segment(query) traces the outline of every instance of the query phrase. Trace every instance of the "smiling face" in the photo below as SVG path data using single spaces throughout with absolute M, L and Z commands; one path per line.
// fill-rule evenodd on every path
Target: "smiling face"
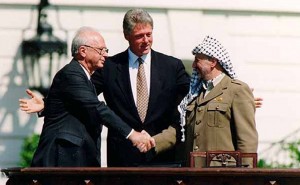
M 152 32 L 153 30 L 152 26 L 149 24 L 145 24 L 137 23 L 134 28 L 130 34 L 125 34 L 125 37 L 128 42 L 129 42 L 129 46 L 132 52 L 136 55 L 140 57 L 141 56 L 149 53 L 151 49 L 153 40 Z
M 197 54 L 196 53 L 194 61 L 192 65 L 193 68 L 197 69 L 197 70 L 201 76 L 204 80 L 210 80 L 212 77 L 212 72 L 215 66 L 217 61 L 213 58 L 205 55 L 201 53 Z

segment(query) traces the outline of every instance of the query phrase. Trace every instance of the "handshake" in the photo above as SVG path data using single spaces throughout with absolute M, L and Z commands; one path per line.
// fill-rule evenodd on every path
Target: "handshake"
M 140 152 L 146 153 L 147 152 L 152 148 L 156 146 L 154 138 L 153 138 L 144 130 L 140 132 L 134 131 L 132 133 L 129 137 L 128 139 L 134 144 L 132 145 L 138 148 Z

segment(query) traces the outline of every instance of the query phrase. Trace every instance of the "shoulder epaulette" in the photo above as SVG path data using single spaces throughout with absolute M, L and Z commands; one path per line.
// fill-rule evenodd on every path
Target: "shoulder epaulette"
M 231 82 L 235 84 L 242 85 L 241 81 L 236 79 L 232 79 Z

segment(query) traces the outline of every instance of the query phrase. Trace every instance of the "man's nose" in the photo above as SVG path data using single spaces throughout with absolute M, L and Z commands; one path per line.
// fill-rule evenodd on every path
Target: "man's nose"
M 145 35 L 143 38 L 144 42 L 148 42 L 149 38 Z
M 106 52 L 102 55 L 104 58 L 108 58 L 108 53 Z

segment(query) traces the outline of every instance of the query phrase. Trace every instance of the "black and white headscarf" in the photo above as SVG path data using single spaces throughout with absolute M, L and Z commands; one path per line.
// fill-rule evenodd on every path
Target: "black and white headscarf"
M 201 53 L 206 55 L 217 59 L 220 64 L 231 78 L 234 79 L 236 78 L 236 75 L 234 71 L 232 63 L 231 63 L 229 55 L 225 48 L 222 46 L 220 42 L 211 36 L 206 36 L 203 41 L 202 43 L 197 46 L 192 50 L 192 54 L 195 55 Z M 192 100 L 199 95 L 203 86 L 203 80 L 196 69 L 193 69 L 190 84 L 189 92 L 184 98 L 181 102 L 178 107 L 178 111 L 180 112 L 180 121 L 182 136 L 181 141 L 184 142 L 185 140 L 185 129 L 184 129 L 186 122 L 186 108 L 189 103 L 191 103 Z

